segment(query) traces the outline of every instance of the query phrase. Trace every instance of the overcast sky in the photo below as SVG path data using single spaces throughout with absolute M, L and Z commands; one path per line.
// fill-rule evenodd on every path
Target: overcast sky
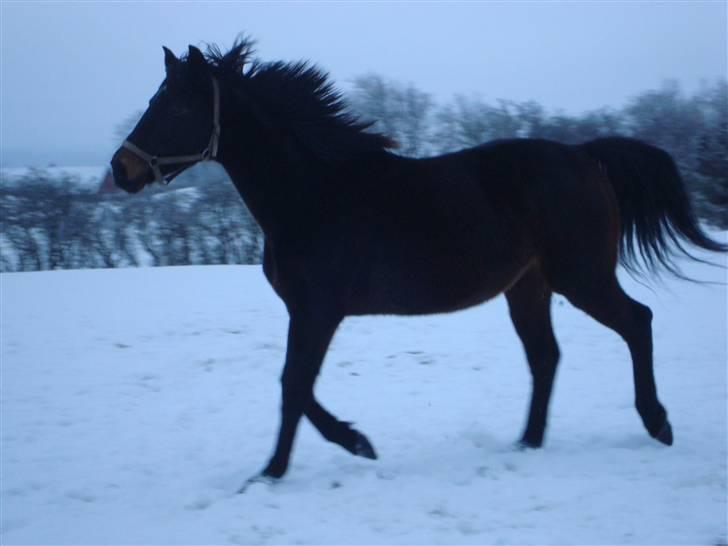
M 726 1 L 644 2 L 631 1 L 443 2 L 131 2 L 8 2 L 1 2 L 1 165 L 8 166 L 31 164 L 85 165 L 106 163 L 115 145 L 114 128 L 134 111 L 144 108 L 163 76 L 162 44 L 181 54 L 189 44 L 217 43 L 228 47 L 240 31 L 256 38 L 258 56 L 265 60 L 309 59 L 330 72 L 342 89 L 357 75 L 372 72 L 413 84 L 443 102 L 457 93 L 478 93 L 485 99 L 536 100 L 548 108 L 574 113 L 604 106 L 619 107 L 637 93 L 660 86 L 666 79 L 677 79 L 689 93 L 702 82 L 726 77 Z

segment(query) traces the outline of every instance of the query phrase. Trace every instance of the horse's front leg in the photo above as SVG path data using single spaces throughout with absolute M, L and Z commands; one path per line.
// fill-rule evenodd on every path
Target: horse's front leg
M 339 420 L 325 409 L 313 396 L 304 412 L 306 416 L 325 439 L 339 445 L 351 453 L 355 455 L 370 459 L 377 459 L 376 452 L 367 437 L 357 430 L 351 427 L 351 423 L 344 422 Z
M 263 478 L 280 478 L 286 472 L 297 427 L 305 409 L 313 399 L 313 386 L 320 369 L 329 344 L 337 327 L 341 320 L 340 316 L 318 312 L 291 312 L 286 359 L 281 381 L 282 388 L 281 423 L 275 451 L 262 473 Z

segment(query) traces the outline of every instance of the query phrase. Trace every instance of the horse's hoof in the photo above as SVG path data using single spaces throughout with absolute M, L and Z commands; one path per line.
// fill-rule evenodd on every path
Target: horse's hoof
M 377 460 L 377 455 L 372 445 L 366 437 L 362 434 L 357 431 L 356 433 L 357 435 L 356 441 L 352 453 L 358 456 L 360 456 L 368 459 Z
M 523 451 L 530 449 L 537 449 L 542 447 L 542 442 L 537 442 L 529 440 L 524 438 L 520 440 L 515 444 L 516 449 Z
M 272 476 L 261 473 L 246 480 L 242 486 L 238 489 L 237 494 L 242 494 L 246 492 L 251 485 L 259 483 L 264 484 L 270 486 L 274 485 L 280 481 L 280 478 L 276 478 Z
M 672 428 L 667 418 L 659 431 L 655 436 L 658 441 L 670 447 L 673 443 L 673 435 Z

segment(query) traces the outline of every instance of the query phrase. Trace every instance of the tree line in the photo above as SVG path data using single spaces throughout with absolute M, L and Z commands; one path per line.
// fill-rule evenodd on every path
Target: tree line
M 673 156 L 689 189 L 698 214 L 703 221 L 724 229 L 728 228 L 728 82 L 724 80 L 705 84 L 692 95 L 684 94 L 677 82 L 668 81 L 659 89 L 645 92 L 633 98 L 620 108 L 605 108 L 574 115 L 548 112 L 543 106 L 533 101 L 519 102 L 504 100 L 489 102 L 476 95 L 458 95 L 445 104 L 437 104 L 429 94 L 412 86 L 389 80 L 377 75 L 369 75 L 354 79 L 350 100 L 353 109 L 367 119 L 374 120 L 373 128 L 392 137 L 400 143 L 400 150 L 404 155 L 421 156 L 458 150 L 492 140 L 507 138 L 543 138 L 570 144 L 580 143 L 599 137 L 620 135 L 633 137 L 663 148 Z
M 203 264 L 244 264 L 260 262 L 263 240 L 262 233 L 222 169 L 198 166 L 179 178 L 171 188 L 151 188 L 132 196 L 122 193 L 100 194 L 84 191 L 73 175 L 52 175 L 41 169 L 31 170 L 19 180 L 0 184 L 0 271 L 26 271 L 55 269 Z M 429 94 L 415 87 L 372 74 L 356 78 L 347 97 L 351 109 L 365 120 L 373 120 L 372 129 L 388 134 L 399 143 L 398 153 L 410 156 L 423 156 L 461 149 L 495 139 L 516 137 L 545 138 L 574 144 L 601 136 L 622 135 L 635 137 L 666 149 L 675 158 L 691 194 L 699 217 L 706 223 L 728 230 L 728 82 L 719 80 L 687 96 L 676 83 L 667 83 L 659 89 L 640 94 L 618 109 L 602 109 L 575 115 L 549 112 L 537 102 L 487 101 L 476 95 L 459 95 L 440 105 Z M 126 126 L 117 132 L 127 134 Z
M 239 264 L 259 262 L 263 243 L 262 233 L 242 202 L 233 186 L 219 170 L 207 169 L 204 184 L 191 185 L 189 179 L 184 187 L 176 189 L 150 187 L 144 192 L 131 196 L 124 193 L 95 193 L 79 191 L 78 181 L 71 174 L 48 179 L 46 171 L 36 170 L 9 185 L 0 188 L 0 213 L 3 225 L 0 237 L 0 267 L 2 271 L 30 271 L 56 269 L 101 268 L 203 264 Z

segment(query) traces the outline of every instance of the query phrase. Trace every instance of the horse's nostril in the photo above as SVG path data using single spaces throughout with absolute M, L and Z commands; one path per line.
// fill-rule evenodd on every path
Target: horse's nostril
M 126 182 L 128 178 L 126 168 L 123 163 L 117 160 L 113 160 L 111 163 L 113 177 L 116 184 Z

